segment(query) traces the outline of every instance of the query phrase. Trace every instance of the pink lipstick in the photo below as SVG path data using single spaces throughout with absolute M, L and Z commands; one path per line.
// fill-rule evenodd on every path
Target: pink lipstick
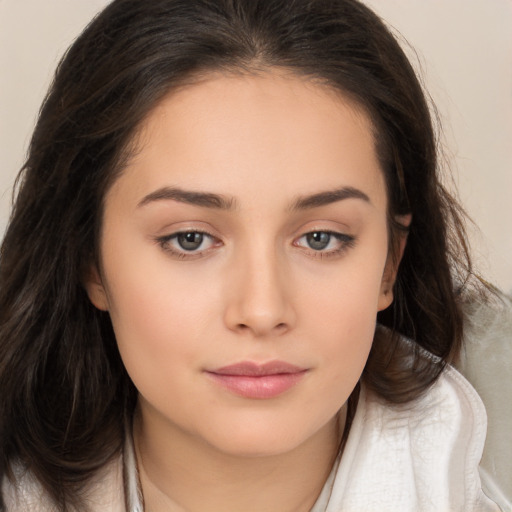
M 246 398 L 257 399 L 268 399 L 276 397 L 280 395 L 294 386 L 303 378 L 308 369 L 301 368 L 282 361 L 273 361 L 263 364 L 246 361 L 212 370 L 206 371 L 207 375 L 215 382 L 223 387 L 236 394 Z

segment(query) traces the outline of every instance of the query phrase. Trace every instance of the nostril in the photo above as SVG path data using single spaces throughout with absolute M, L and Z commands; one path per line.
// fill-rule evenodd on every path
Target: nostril
M 240 332 L 245 332 L 250 331 L 259 332 L 258 328 L 256 327 L 251 327 L 250 324 L 240 323 L 236 324 L 236 329 Z M 270 330 L 274 330 L 274 332 L 279 332 L 286 331 L 288 328 L 288 324 L 284 322 L 283 322 L 276 324 L 273 329 L 267 329 Z M 262 333 L 267 331 L 268 330 L 263 328 Z

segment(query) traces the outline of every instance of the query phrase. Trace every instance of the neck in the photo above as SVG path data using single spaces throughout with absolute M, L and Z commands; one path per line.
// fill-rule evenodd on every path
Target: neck
M 243 510 L 247 512 L 260 512 L 274 510 L 285 512 L 308 512 L 314 504 L 331 470 L 337 455 L 346 415 L 344 407 L 338 415 L 303 443 L 288 452 L 263 456 L 241 456 L 224 453 L 165 422 L 160 423 L 152 421 L 139 411 L 134 422 L 134 440 L 146 512 L 197 512 L 207 510 L 211 512 L 231 512 Z

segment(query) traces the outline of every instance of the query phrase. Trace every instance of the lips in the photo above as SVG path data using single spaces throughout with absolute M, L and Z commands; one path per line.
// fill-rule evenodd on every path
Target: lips
M 268 399 L 276 397 L 282 394 L 290 389 L 300 382 L 308 370 L 282 361 L 273 361 L 263 364 L 245 361 L 206 372 L 213 382 L 233 393 L 246 398 L 257 399 Z

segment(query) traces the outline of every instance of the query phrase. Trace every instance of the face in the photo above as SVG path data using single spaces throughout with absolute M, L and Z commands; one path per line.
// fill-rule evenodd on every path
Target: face
M 145 423 L 157 422 L 226 453 L 259 455 L 285 452 L 304 443 L 332 424 L 360 377 L 372 343 L 377 313 L 391 302 L 386 213 L 387 201 L 384 180 L 375 152 L 371 123 L 363 112 L 338 93 L 298 77 L 273 72 L 260 76 L 216 75 L 170 94 L 153 110 L 139 131 L 139 150 L 106 196 L 101 246 L 101 269 L 86 282 L 92 303 L 110 313 L 123 362 L 139 392 L 140 410 Z

